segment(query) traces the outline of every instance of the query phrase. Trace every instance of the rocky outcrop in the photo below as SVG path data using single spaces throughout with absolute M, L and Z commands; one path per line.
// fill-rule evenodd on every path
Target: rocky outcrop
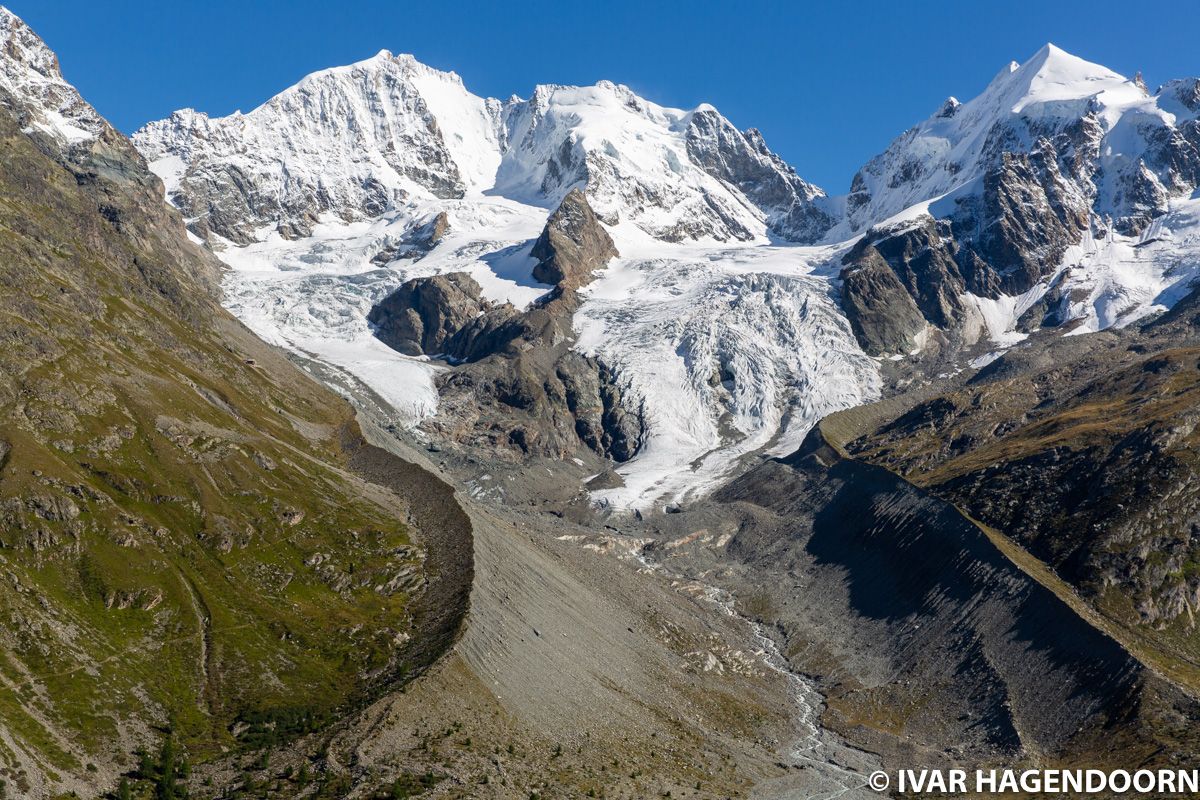
M 609 235 L 594 214 L 583 192 L 577 188 L 571 190 L 549 219 L 546 227 L 533 246 L 530 254 L 539 261 L 532 269 L 532 276 L 540 282 L 554 286 L 560 290 L 574 290 L 590 282 L 594 271 L 619 255 Z
M 499 351 L 507 342 L 498 331 L 509 330 L 512 337 L 518 332 L 509 324 L 520 314 L 510 304 L 496 305 L 485 299 L 478 283 L 466 273 L 449 273 L 409 280 L 373 308 L 368 316 L 380 339 L 401 353 L 412 356 L 425 355 L 445 357 L 453 361 L 470 361 Z
M 884 264 L 891 269 L 899 283 L 926 320 L 942 328 L 948 328 L 960 319 L 964 309 L 960 296 L 966 289 L 965 280 L 957 260 L 958 248 L 948 225 L 927 216 L 895 227 L 869 231 L 842 260 L 846 269 L 851 270 L 867 265 L 876 275 Z M 872 336 L 860 314 L 860 323 L 868 340 Z
M 562 384 L 563 398 L 575 422 L 575 432 L 581 441 L 597 454 L 606 456 L 617 462 L 627 461 L 635 455 L 644 432 L 644 423 L 639 412 L 627 410 L 624 406 L 620 389 L 607 365 L 597 359 L 586 357 L 572 351 L 564 356 L 555 367 L 555 378 Z
M 425 222 L 416 221 L 410 224 L 399 237 L 386 236 L 380 243 L 378 251 L 371 257 L 371 262 L 381 266 L 386 266 L 397 259 L 411 259 L 416 260 L 424 256 L 440 242 L 450 228 L 449 216 L 444 210 L 435 214 Z
M 984 298 L 1023 294 L 1056 272 L 1068 247 L 1078 243 L 1089 226 L 1088 202 L 1063 175 L 1058 152 L 1048 140 L 1042 140 L 1031 154 L 1002 152 L 999 166 L 985 174 L 977 192 L 958 199 L 950 216 L 938 219 L 928 214 L 893 226 L 869 230 L 844 258 L 842 303 L 854 323 L 857 336 L 864 349 L 877 350 L 881 341 L 898 341 L 894 328 L 899 313 L 894 293 L 881 294 L 889 283 L 876 277 L 871 287 L 888 307 L 868 314 L 863 297 L 865 276 L 858 280 L 844 281 L 854 271 L 870 265 L 867 275 L 879 276 L 877 255 L 890 267 L 926 321 L 955 337 L 966 319 L 965 292 Z M 1041 318 L 1051 323 L 1056 317 L 1051 308 L 1046 308 Z
M 1003 153 L 998 167 L 985 174 L 981 195 L 960 201 L 951 219 L 954 235 L 963 251 L 958 258 L 967 288 L 975 294 L 986 297 L 1021 294 L 1057 269 L 1068 246 L 1078 244 L 1088 227 L 1089 213 L 1087 198 L 1063 173 L 1060 164 L 1069 154 L 1059 152 L 1049 140 L 1042 139 L 1030 153 Z
M 439 377 L 440 415 L 424 424 L 445 438 L 496 452 L 509 459 L 538 454 L 562 459 L 582 445 L 601 456 L 624 462 L 636 452 L 643 430 L 640 414 L 624 408 L 620 391 L 606 364 L 573 350 L 572 317 L 579 303 L 576 292 L 618 252 L 582 192 L 575 188 L 549 218 L 531 253 L 539 260 L 532 273 L 539 280 L 555 287 L 523 312 L 508 304 L 495 304 L 485 299 L 477 282 L 462 272 L 411 279 L 373 308 L 369 316 L 381 340 L 405 354 L 444 357 L 457 367 Z
M 863 245 L 854 249 L 847 257 L 840 275 L 843 308 L 848 317 L 855 335 L 865 352 L 873 356 L 911 352 L 918 344 L 917 336 L 925 329 L 925 320 L 907 288 L 902 284 L 895 271 L 873 246 Z
M 452 370 L 439 378 L 440 414 L 422 424 L 424 428 L 442 439 L 511 463 L 529 457 L 560 459 L 576 456 L 584 448 L 601 457 L 624 462 L 636 453 L 645 427 L 639 409 L 625 409 L 619 387 L 602 362 L 562 347 L 535 347 L 507 356 L 495 356 Z

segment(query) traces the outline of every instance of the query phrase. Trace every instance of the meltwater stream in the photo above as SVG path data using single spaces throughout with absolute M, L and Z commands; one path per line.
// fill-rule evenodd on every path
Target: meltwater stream
M 818 721 L 824 699 L 811 680 L 792 669 L 764 625 L 739 612 L 732 594 L 726 590 L 675 574 L 650 558 L 645 553 L 646 540 L 627 552 L 647 571 L 670 580 L 673 586 L 714 605 L 718 610 L 748 627 L 760 648 L 755 654 L 763 665 L 784 677 L 797 712 L 793 719 L 800 736 L 792 743 L 788 756 L 794 763 L 816 771 L 820 777 L 809 787 L 774 790 L 769 784 L 755 788 L 754 797 L 794 800 L 832 800 L 838 798 L 857 800 L 880 796 L 867 787 L 867 776 L 881 765 L 876 756 L 851 746 L 831 731 L 821 728 Z

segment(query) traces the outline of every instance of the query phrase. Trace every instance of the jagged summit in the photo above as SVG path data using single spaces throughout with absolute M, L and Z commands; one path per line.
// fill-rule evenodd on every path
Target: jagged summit
M 1024 63 L 1002 71 L 979 96 L 951 110 L 950 105 L 900 136 L 857 174 L 846 202 L 847 216 L 829 235 L 831 240 L 866 233 L 847 261 L 845 305 L 860 326 L 877 326 L 863 341 L 878 349 L 878 337 L 889 339 L 888 348 L 909 349 L 928 324 L 972 343 L 981 335 L 997 341 L 1017 342 L 1030 330 L 1053 327 L 1088 330 L 1127 324 L 1171 303 L 1187 290 L 1193 271 L 1179 268 L 1174 231 L 1190 238 L 1198 210 L 1190 199 L 1200 182 L 1200 98 L 1189 81 L 1173 82 L 1152 97 L 1139 82 L 1048 45 Z M 872 322 L 880 306 L 895 311 Z M 1152 248 L 1135 253 L 1134 247 L 1157 242 Z
M 360 71 L 374 72 L 393 71 L 397 70 L 414 74 L 427 76 L 462 86 L 462 78 L 454 71 L 441 70 L 423 63 L 410 53 L 395 53 L 385 48 L 370 57 L 345 65 L 335 66 L 315 71 L 305 76 L 293 86 L 283 90 L 280 94 L 292 91 L 303 85 L 324 80 L 330 76 Z
M 707 103 L 689 112 L 649 103 L 626 86 L 603 80 L 590 87 L 539 85 L 528 99 L 488 100 L 468 93 L 458 75 L 430 68 L 409 55 L 394 55 L 385 50 L 362 62 L 315 72 L 248 113 L 216 119 L 194 112 L 179 112 L 136 133 L 135 139 L 201 237 L 211 231 L 240 244 L 253 240 L 263 226 L 275 226 L 287 237 L 307 235 L 322 213 L 348 219 L 376 217 L 422 196 L 446 199 L 487 193 L 553 209 L 572 188 L 586 186 L 597 211 L 610 225 L 630 222 L 651 236 L 668 241 L 704 239 L 747 241 L 773 236 L 802 241 L 816 240 L 832 222 L 821 206 L 823 191 L 805 182 L 767 148 L 760 135 L 739 131 Z
M 1119 219 L 1142 214 L 1128 190 L 1122 191 L 1118 184 L 1141 181 L 1138 164 L 1144 152 L 1172 135 L 1164 131 L 1185 120 L 1171 118 L 1137 83 L 1105 67 L 1084 60 L 1049 43 L 1023 63 L 1004 68 L 979 95 L 965 103 L 947 102 L 938 112 L 897 138 L 885 151 L 866 164 L 855 177 L 846 203 L 847 217 L 829 235 L 842 239 L 981 179 L 999 164 L 1004 153 L 1032 151 L 1040 140 L 1055 142 L 1064 135 L 1074 140 L 1071 168 L 1084 183 L 1102 172 L 1107 185 L 1081 185 L 1079 190 L 1101 202 L 1099 209 Z M 1157 177 L 1166 187 L 1174 180 Z
M 1011 345 L 1029 328 L 1080 325 L 1091 329 L 1124 323 L 1172 301 L 1189 278 L 1170 268 L 1176 251 L 1140 249 L 1133 269 L 1133 242 L 1200 184 L 1200 87 L 1177 80 L 1150 97 L 1138 83 L 1048 44 L 1027 60 L 1005 67 L 976 98 L 951 98 L 861 168 L 847 197 L 829 198 L 771 151 L 757 129 L 740 130 L 707 103 L 688 110 L 660 106 L 609 80 L 589 86 L 538 85 L 527 98 L 487 99 L 471 94 L 455 76 L 385 50 L 364 61 L 311 74 L 250 113 L 217 119 L 185 111 L 145 128 L 134 137 L 198 236 L 233 242 L 225 258 L 238 269 L 309 276 L 269 292 L 241 282 L 232 301 L 265 337 L 311 352 L 368 334 L 364 312 L 402 279 L 465 271 L 489 301 L 523 307 L 545 289 L 532 272 L 531 245 L 549 212 L 577 189 L 617 243 L 623 257 L 587 290 L 578 314 L 581 348 L 605 361 L 623 383 L 623 397 L 645 403 L 650 424 L 642 453 L 622 469 L 629 490 L 613 502 L 637 505 L 656 492 L 687 491 L 706 467 L 671 484 L 664 473 L 707 452 L 716 453 L 710 475 L 726 470 L 728 454 L 799 434 L 817 409 L 874 393 L 878 378 L 861 353 L 904 357 L 932 343 L 948 358 L 990 340 Z M 754 334 L 738 339 L 746 324 L 694 312 L 717 307 L 723 279 L 754 300 Z M 841 380 L 814 389 L 807 381 L 815 351 L 832 352 Z M 826 284 L 797 280 L 814 269 L 845 278 L 832 287 L 841 311 L 814 300 Z M 430 414 L 439 400 L 429 386 L 423 394 L 397 391 L 392 397 Z M 416 245 L 435 219 L 446 234 L 430 247 Z M 780 297 L 805 298 L 800 326 Z M 676 431 L 665 421 L 681 415 L 704 422 Z M 709 380 L 729 373 L 730 358 L 742 364 L 740 381 Z M 713 248 L 699 269 L 693 260 L 696 247 Z M 685 362 L 672 372 L 661 367 L 682 353 Z M 349 370 L 361 362 L 330 350 Z M 771 247 L 782 243 L 818 244 L 817 249 Z M 295 307 L 273 301 L 294 291 Z M 664 354 L 650 362 L 643 355 L 662 345 Z M 661 304 L 644 290 L 660 286 Z M 737 432 L 725 438 L 727 414 Z
M 146 126 L 133 137 L 167 185 L 169 195 L 194 222 L 193 226 L 203 237 L 210 231 L 238 243 L 251 241 L 259 228 L 269 225 L 289 237 L 307 235 L 324 212 L 345 219 L 375 217 L 417 195 L 450 199 L 491 186 L 499 160 L 499 102 L 480 99 L 465 90 L 458 76 L 425 67 L 412 57 L 384 52 L 354 64 L 313 73 L 248 113 L 216 118 L 185 111 Z
M 107 124 L 62 76 L 56 55 L 24 22 L 4 6 L 0 6 L 0 90 L 8 96 L 10 104 L 19 110 L 25 127 L 49 135 L 61 144 L 74 145 L 93 139 L 103 131 Z

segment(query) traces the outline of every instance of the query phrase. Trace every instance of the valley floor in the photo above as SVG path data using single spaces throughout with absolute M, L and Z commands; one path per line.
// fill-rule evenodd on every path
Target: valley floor
M 278 786 L 285 797 L 297 788 L 281 774 L 298 775 L 302 763 L 315 764 L 335 796 L 369 797 L 395 783 L 427 777 L 429 797 L 649 797 L 869 797 L 861 788 L 876 760 L 819 728 L 821 698 L 809 680 L 791 672 L 764 628 L 734 611 L 733 601 L 716 588 L 672 574 L 642 555 L 649 539 L 607 527 L 597 515 L 577 523 L 535 503 L 507 498 L 473 499 L 461 493 L 437 501 L 465 509 L 474 541 L 474 580 L 466 622 L 454 649 L 426 674 L 323 735 L 273 753 L 267 769 L 248 769 L 252 783 Z M 367 439 L 429 473 L 426 482 L 461 481 L 465 464 L 429 451 L 378 414 L 388 412 L 376 393 L 341 376 L 342 386 L 356 395 Z M 245 781 L 237 759 L 202 772 L 216 787 Z

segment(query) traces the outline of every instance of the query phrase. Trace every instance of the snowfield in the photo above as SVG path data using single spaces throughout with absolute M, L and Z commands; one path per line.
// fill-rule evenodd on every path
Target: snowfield
M 383 265 L 371 261 L 388 242 L 399 238 L 413 220 L 413 211 L 390 214 L 376 220 L 348 223 L 330 219 L 316 226 L 312 237 L 286 241 L 275 231 L 263 230 L 261 241 L 240 247 L 226 241 L 217 254 L 230 268 L 223 281 L 224 305 L 265 341 L 317 358 L 349 371 L 389 402 L 410 426 L 437 412 L 437 393 L 432 379 L 440 367 L 428 361 L 404 356 L 383 344 L 374 335 L 366 318 L 371 308 L 409 278 L 454 271 L 470 272 L 491 299 L 524 307 L 550 287 L 535 284 L 529 276 L 534 261 L 527 252 L 545 223 L 545 211 L 502 199 L 479 197 L 472 200 L 439 202 L 416 213 L 428 215 L 444 210 L 450 218 L 451 231 L 431 253 L 419 261 L 403 259 Z
M 964 297 L 977 308 L 984 323 L 983 338 L 1003 347 L 1014 345 L 1028 336 L 1015 330 L 1018 318 L 1053 287 L 1069 298 L 1064 319 L 1065 335 L 1077 335 L 1128 326 L 1152 314 L 1168 310 L 1191 290 L 1200 274 L 1200 195 L 1172 201 L 1170 210 L 1137 236 L 1126 236 L 1109 229 L 1099 238 L 1094 230 L 1087 231 L 1081 244 L 1068 248 L 1056 273 L 1021 295 L 984 298 L 968 294 Z M 984 364 L 971 363 L 976 369 Z
M 1070 318 L 1081 322 L 1066 335 L 1074 335 L 1129 325 L 1150 314 L 1169 309 L 1189 292 L 1200 273 L 1200 195 L 1173 202 L 1170 212 L 1155 220 L 1140 236 L 1128 237 L 1112 232 L 1101 240 L 1090 235 L 1064 259 L 1064 288 L 1071 295 Z

